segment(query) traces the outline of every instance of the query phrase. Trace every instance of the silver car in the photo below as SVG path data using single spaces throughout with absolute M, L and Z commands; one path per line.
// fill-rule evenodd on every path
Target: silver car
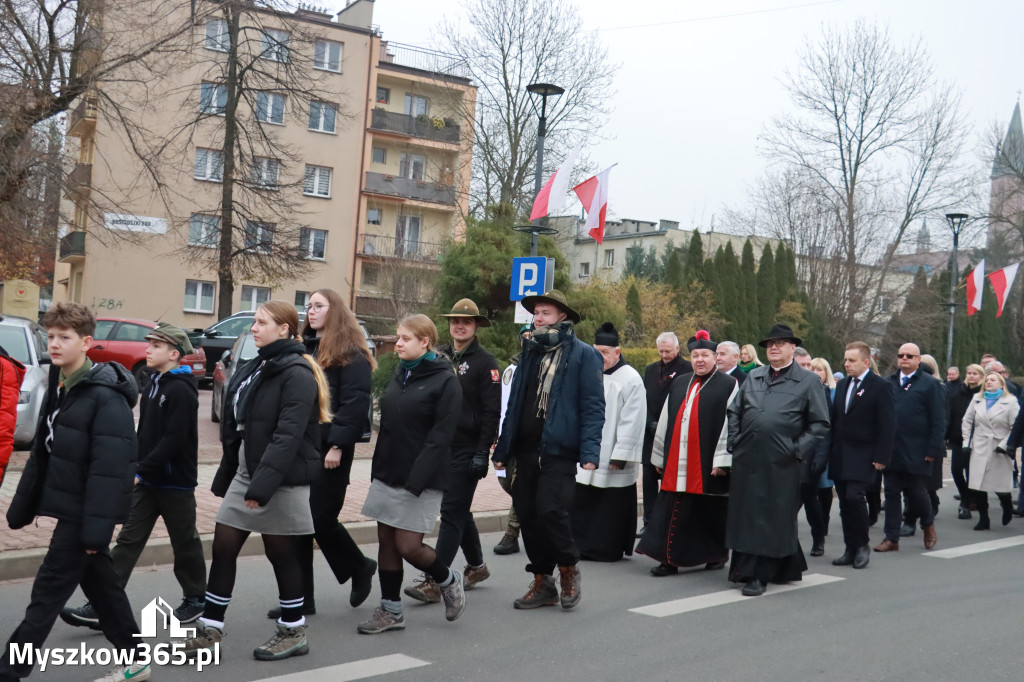
M 14 439 L 15 445 L 21 447 L 29 447 L 34 440 L 40 415 L 46 400 L 50 362 L 49 356 L 46 351 L 47 344 L 45 331 L 38 324 L 28 319 L 14 316 L 0 316 L 0 344 L 9 354 L 25 366 L 26 372 L 22 384 L 17 407 L 17 424 Z

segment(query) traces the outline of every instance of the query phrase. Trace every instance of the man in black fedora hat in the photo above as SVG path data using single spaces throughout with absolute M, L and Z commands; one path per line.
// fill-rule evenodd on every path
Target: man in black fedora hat
M 525 297 L 521 304 L 534 315 L 534 329 L 523 342 L 523 351 L 511 385 L 509 401 L 493 460 L 498 471 L 514 460 L 517 468 L 512 484 L 513 503 L 517 513 L 528 558 L 527 569 L 535 578 L 526 594 L 514 602 L 515 608 L 530 609 L 559 603 L 568 610 L 580 602 L 581 577 L 577 565 L 580 555 L 573 539 L 569 514 L 576 483 L 577 464 L 589 472 L 596 469 L 600 460 L 601 437 L 605 414 L 602 356 L 575 336 L 574 326 L 581 318 L 559 290 L 552 290 L 544 294 Z M 561 599 L 552 577 L 556 565 L 560 571 Z
M 743 595 L 758 596 L 765 592 L 767 582 L 787 582 L 799 580 L 807 566 L 797 538 L 797 515 L 799 510 L 802 461 L 811 456 L 819 442 L 829 431 L 829 416 L 826 400 L 818 376 L 793 362 L 795 349 L 802 342 L 787 325 L 776 324 L 759 344 L 766 349 L 769 365 L 752 370 L 728 410 L 729 425 L 728 450 L 733 456 L 726 544 L 733 552 L 729 576 L 731 582 L 744 582 Z
M 481 313 L 473 300 L 465 298 L 455 303 L 450 313 L 439 316 L 448 320 L 451 343 L 439 346 L 438 351 L 452 360 L 462 389 L 462 399 L 452 449 L 447 486 L 442 500 L 440 529 L 435 547 L 438 557 L 450 567 L 460 547 L 467 561 L 463 574 L 465 590 L 471 589 L 491 575 L 484 561 L 479 534 L 471 510 L 471 506 L 479 480 L 487 474 L 490 451 L 497 437 L 499 417 L 501 408 L 501 379 L 498 365 L 493 355 L 483 348 L 476 337 L 478 328 L 491 326 L 489 319 Z M 405 594 L 425 603 L 439 603 L 442 597 L 439 585 L 425 573 L 419 582 L 405 589 Z

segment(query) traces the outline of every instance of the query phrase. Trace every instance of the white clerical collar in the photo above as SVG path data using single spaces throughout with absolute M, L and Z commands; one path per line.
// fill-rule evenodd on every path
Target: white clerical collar
M 769 366 L 772 370 L 776 372 L 780 372 L 785 369 L 789 367 L 793 364 L 793 360 L 790 361 L 790 362 L 785 365 L 781 367 L 777 368 L 774 367 L 769 364 Z

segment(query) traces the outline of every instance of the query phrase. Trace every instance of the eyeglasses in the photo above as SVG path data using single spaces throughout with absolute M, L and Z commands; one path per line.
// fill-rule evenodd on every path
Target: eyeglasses
M 898 353 L 896 358 L 903 359 L 911 359 L 920 356 L 913 354 L 908 354 Z
M 312 310 L 319 311 L 329 308 L 329 304 L 317 304 L 309 304 L 305 306 L 305 310 L 308 312 Z
M 782 347 L 791 342 L 787 339 L 772 339 L 765 342 L 765 348 L 778 347 Z

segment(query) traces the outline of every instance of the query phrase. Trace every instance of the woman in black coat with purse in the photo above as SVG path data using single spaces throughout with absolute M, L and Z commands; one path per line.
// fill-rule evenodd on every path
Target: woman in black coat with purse
M 310 295 L 302 337 L 306 348 L 322 368 L 330 388 L 332 421 L 321 425 L 321 442 L 319 450 L 323 463 L 311 485 L 309 500 L 314 529 L 314 535 L 303 535 L 296 538 L 297 556 L 303 571 L 304 599 L 303 614 L 316 614 L 314 591 L 313 538 L 340 584 L 352 580 L 350 603 L 353 608 L 361 605 L 370 593 L 378 562 L 365 557 L 338 518 L 344 503 L 354 457 L 354 447 L 370 429 L 372 371 L 376 366 L 359 323 L 340 295 L 332 289 L 320 289 Z M 268 611 L 268 618 L 280 617 L 280 607 Z
M 426 315 L 409 315 L 398 322 L 395 350 L 401 362 L 380 400 L 381 422 L 371 470 L 371 485 L 361 513 L 378 521 L 379 552 L 378 557 L 382 599 L 371 618 L 357 626 L 361 634 L 376 634 L 405 627 L 400 591 L 403 578 L 403 560 L 431 577 L 437 584 L 446 607 L 446 619 L 452 621 L 460 616 L 465 606 L 462 576 L 449 568 L 422 539 L 433 529 L 439 513 L 450 463 L 451 447 L 461 403 L 461 388 L 451 362 L 435 352 L 438 336 L 434 323 Z
M 236 559 L 251 532 L 260 533 L 277 581 L 281 611 L 275 635 L 253 652 L 257 660 L 276 660 L 308 653 L 303 605 L 302 571 L 295 552 L 294 536 L 311 534 L 314 530 L 309 503 L 310 484 L 320 470 L 320 423 L 330 421 L 330 397 L 326 379 L 298 336 L 298 316 L 293 305 L 273 300 L 257 309 L 252 329 L 259 355 L 237 369 L 226 389 L 221 430 L 223 457 L 211 487 L 214 494 L 224 499 L 217 513 L 205 609 L 194 636 L 184 642 L 185 653 L 217 646 L 223 638 L 225 614 L 232 595 L 236 574 Z

